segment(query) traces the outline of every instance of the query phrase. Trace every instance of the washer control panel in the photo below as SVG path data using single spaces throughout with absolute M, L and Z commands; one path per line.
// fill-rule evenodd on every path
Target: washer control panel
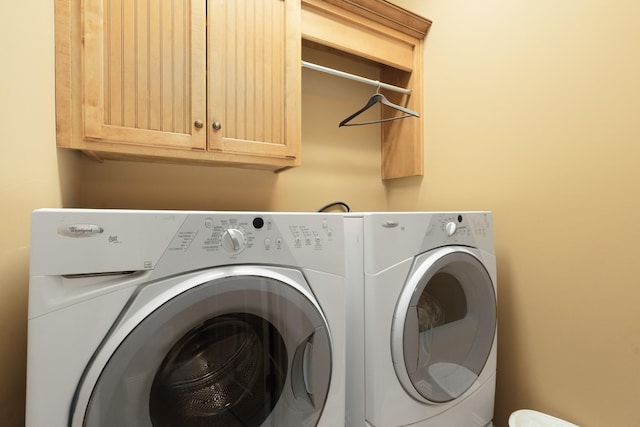
M 341 216 L 333 214 L 305 213 L 226 213 L 222 212 L 210 213 L 190 213 L 167 247 L 169 254 L 189 253 L 193 257 L 205 257 L 210 261 L 221 262 L 220 257 L 230 262 L 240 263 L 244 262 L 287 263 L 293 260 L 308 263 L 321 252 L 324 259 L 344 256 L 343 224 Z
M 42 236 L 43 243 L 32 247 L 33 275 L 77 275 L 131 271 L 154 270 L 158 276 L 222 265 L 255 263 L 297 266 L 336 272 L 344 272 L 344 228 L 342 215 L 326 213 L 278 213 L 211 211 L 162 211 L 59 209 L 41 209 L 33 213 L 32 232 Z

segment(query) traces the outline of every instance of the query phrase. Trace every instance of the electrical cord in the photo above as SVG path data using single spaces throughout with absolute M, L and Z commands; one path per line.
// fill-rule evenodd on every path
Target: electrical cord
M 351 210 L 349 206 L 345 203 L 340 201 L 336 201 L 328 204 L 320 208 L 317 212 L 325 212 L 326 210 L 335 206 L 341 206 L 346 212 L 350 212 Z

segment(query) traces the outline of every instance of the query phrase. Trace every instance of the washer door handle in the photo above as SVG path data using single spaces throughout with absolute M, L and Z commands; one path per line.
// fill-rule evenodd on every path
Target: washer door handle
M 315 408 L 320 408 L 324 405 L 328 392 L 331 373 L 331 349 L 327 334 L 324 329 L 318 328 L 322 331 L 315 331 L 305 339 L 297 348 L 294 355 L 292 366 L 292 387 L 296 398 L 302 398 L 307 401 Z

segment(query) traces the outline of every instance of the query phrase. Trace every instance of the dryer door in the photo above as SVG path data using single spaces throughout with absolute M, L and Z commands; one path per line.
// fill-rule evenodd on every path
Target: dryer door
M 392 328 L 392 356 L 397 375 L 406 391 L 419 401 L 434 403 L 448 402 L 461 396 L 476 382 L 491 352 L 496 330 L 496 296 L 492 279 L 475 251 L 464 247 L 443 247 L 423 254 L 417 257 L 396 307 Z
M 305 286 L 303 276 L 295 270 L 234 267 L 148 285 L 133 300 L 126 313 L 95 355 L 78 390 L 72 417 L 72 426 L 221 426 L 316 426 L 328 393 L 331 374 L 331 346 L 327 322 L 314 299 Z

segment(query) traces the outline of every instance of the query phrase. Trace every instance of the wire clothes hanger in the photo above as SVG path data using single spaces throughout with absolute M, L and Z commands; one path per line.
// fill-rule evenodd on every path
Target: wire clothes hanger
M 384 95 L 380 93 L 380 86 L 378 86 L 378 90 L 376 92 L 368 101 L 365 106 L 340 122 L 339 127 L 346 126 L 355 126 L 373 124 L 379 123 L 411 117 L 419 117 L 419 113 L 393 103 L 388 100 Z M 391 117 L 372 121 L 355 123 L 350 123 L 350 121 L 376 104 L 378 103 L 405 113 L 404 115 Z

